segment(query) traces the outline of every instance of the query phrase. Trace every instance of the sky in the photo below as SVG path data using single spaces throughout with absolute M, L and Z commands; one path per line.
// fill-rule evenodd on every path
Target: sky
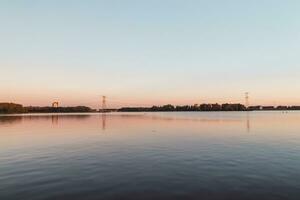
M 153 0 L 87 0 L 83 1 L 75 0 L 0 0 L 0 102 L 14 102 L 26 105 L 49 105 L 54 101 L 59 101 L 61 105 L 85 105 L 97 108 L 101 103 L 101 96 L 106 95 L 108 107 L 161 105 L 169 103 L 178 105 L 200 103 L 215 103 L 234 102 L 244 103 L 244 93 L 249 92 L 250 104 L 275 105 L 300 105 L 300 1 L 296 0 Z

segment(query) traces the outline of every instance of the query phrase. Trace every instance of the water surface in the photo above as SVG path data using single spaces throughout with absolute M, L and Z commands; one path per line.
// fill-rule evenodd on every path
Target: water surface
M 0 116 L 0 199 L 8 200 L 13 199 L 31 200 L 58 199 L 68 200 L 81 199 L 138 199 L 244 199 L 300 199 L 300 112 L 185 112 L 173 113 L 118 113 L 96 114 L 64 114 L 20 115 Z

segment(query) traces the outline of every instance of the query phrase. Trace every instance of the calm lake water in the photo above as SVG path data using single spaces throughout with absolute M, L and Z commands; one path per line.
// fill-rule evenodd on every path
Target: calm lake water
M 17 199 L 27 200 L 56 199 L 70 200 L 81 199 L 128 199 L 132 200 L 155 199 L 163 200 L 174 199 L 231 199 L 251 200 L 286 199 L 300 200 L 300 112 L 184 112 L 180 113 L 126 113 L 54 115 L 26 115 L 0 116 L 0 199 L 6 200 Z

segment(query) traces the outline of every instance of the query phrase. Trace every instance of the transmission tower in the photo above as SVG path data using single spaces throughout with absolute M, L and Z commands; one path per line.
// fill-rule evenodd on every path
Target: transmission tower
M 104 112 L 106 109 L 106 96 L 102 96 L 102 111 Z
M 55 108 L 57 108 L 59 106 L 59 102 L 57 101 L 56 101 L 52 103 L 52 107 Z
M 245 105 L 247 109 L 249 106 L 249 94 L 247 91 L 245 94 Z

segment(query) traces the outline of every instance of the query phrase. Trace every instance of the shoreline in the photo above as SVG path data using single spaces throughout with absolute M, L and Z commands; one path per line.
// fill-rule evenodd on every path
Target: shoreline
M 73 114 L 80 115 L 99 114 L 109 114 L 114 113 L 112 114 L 119 113 L 242 113 L 261 112 L 280 112 L 284 113 L 291 112 L 295 112 L 300 111 L 300 110 L 247 110 L 245 111 L 124 111 L 104 112 L 45 112 L 17 113 L 0 113 L 0 116 L 14 116 L 25 115 L 23 116 L 30 115 L 75 115 Z

